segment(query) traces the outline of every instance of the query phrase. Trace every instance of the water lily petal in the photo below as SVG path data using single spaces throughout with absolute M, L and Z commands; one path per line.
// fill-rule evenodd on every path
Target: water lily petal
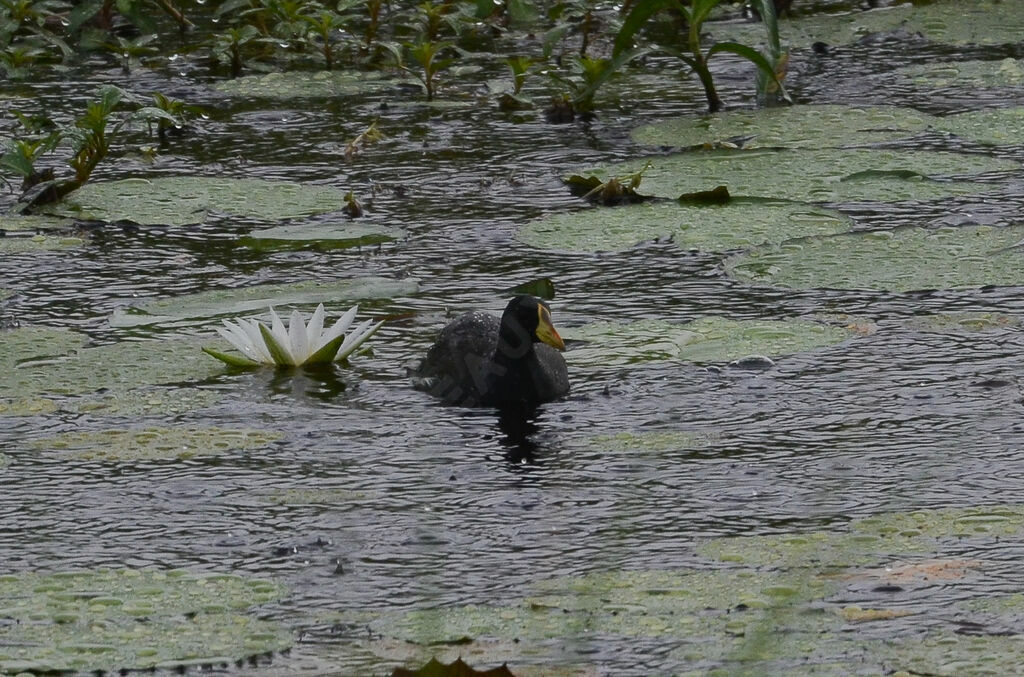
M 344 333 L 352 323 L 358 309 L 358 305 L 355 305 L 343 314 L 331 328 L 322 336 L 323 345 L 325 345 Z
M 310 345 L 308 340 L 306 327 L 301 314 L 296 308 L 292 313 L 290 318 L 288 331 L 290 347 L 290 352 L 293 358 L 295 364 L 303 364 L 309 356 L 310 352 Z
M 275 356 L 274 361 L 278 364 L 287 364 L 292 365 L 296 364 L 294 357 L 291 353 L 290 348 L 290 338 L 288 332 L 280 318 L 271 306 L 269 309 L 271 317 L 271 326 L 269 331 L 277 345 L 288 358 L 286 362 L 281 362 Z M 267 348 L 272 357 L 276 351 L 268 343 Z M 261 331 L 265 343 L 267 334 Z
M 238 319 L 239 328 L 244 332 L 250 343 L 259 356 L 258 361 L 268 364 L 276 364 L 270 353 L 267 349 L 260 329 L 263 325 L 254 320 Z
M 323 327 L 325 316 L 324 306 L 321 302 L 317 307 L 312 316 L 307 327 L 307 335 L 310 347 L 309 350 L 311 354 L 320 349 L 324 344 L 322 341 Z
M 340 360 L 345 359 L 357 349 L 363 343 L 367 340 L 383 325 L 383 321 L 379 321 L 374 325 L 372 320 L 366 320 L 355 328 L 352 332 L 347 335 L 339 350 L 335 359 Z
M 243 329 L 227 320 L 223 320 L 224 328 L 215 328 L 218 333 L 242 354 L 251 359 L 259 360 L 260 356 L 259 351 L 255 350 L 249 338 Z

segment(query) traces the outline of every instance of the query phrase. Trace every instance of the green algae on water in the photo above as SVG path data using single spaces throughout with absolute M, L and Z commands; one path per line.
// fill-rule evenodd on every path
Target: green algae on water
M 872 289 L 898 292 L 932 289 L 956 289 L 989 286 L 1019 286 L 1024 284 L 1024 251 L 1018 245 L 1024 238 L 1024 225 L 1007 227 L 973 226 L 935 229 L 904 229 L 893 231 L 877 231 L 809 239 L 756 249 L 730 257 L 724 262 L 728 276 L 749 283 L 795 288 Z
M 184 570 L 115 569 L 48 573 L 27 572 L 0 576 L 0 609 L 4 618 L 14 621 L 0 625 L 0 672 L 89 672 L 154 669 L 207 664 L 218 665 L 288 648 L 293 641 L 290 631 L 276 623 L 259 620 L 243 612 L 251 607 L 281 598 L 286 590 L 276 583 L 228 574 L 195 574 Z
M 193 176 L 166 176 L 147 179 L 136 178 L 102 182 L 90 182 L 72 193 L 61 202 L 46 208 L 52 214 L 109 222 L 126 220 L 145 225 L 169 225 L 176 226 L 201 223 L 213 212 L 273 221 L 297 218 L 340 210 L 345 207 L 347 191 L 331 187 L 260 179 L 197 175 Z
M 279 432 L 260 430 L 244 430 L 204 427 L 176 426 L 172 427 L 152 427 L 132 430 L 116 429 L 97 431 L 75 431 L 33 441 L 30 446 L 37 451 L 57 452 L 86 460 L 115 461 L 126 461 L 194 458 L 264 448 L 283 437 Z
M 839 213 L 802 204 L 735 200 L 723 205 L 683 205 L 673 202 L 648 202 L 616 207 L 594 207 L 572 212 L 554 214 L 530 223 L 518 233 L 518 238 L 525 243 L 538 248 L 577 251 L 617 251 L 626 249 L 646 240 L 669 239 L 682 249 L 715 252 L 746 248 L 760 244 L 781 242 L 799 237 L 840 233 L 850 229 L 850 220 Z
M 564 354 L 570 364 L 590 367 L 679 360 L 701 363 L 727 362 L 754 355 L 775 356 L 795 353 L 840 343 L 855 336 L 857 332 L 848 328 L 802 320 L 748 320 L 738 321 L 720 317 L 706 317 L 684 324 L 678 324 L 657 320 L 639 320 L 631 322 L 598 322 L 564 330 L 563 337 L 586 343 L 580 347 L 573 347 Z

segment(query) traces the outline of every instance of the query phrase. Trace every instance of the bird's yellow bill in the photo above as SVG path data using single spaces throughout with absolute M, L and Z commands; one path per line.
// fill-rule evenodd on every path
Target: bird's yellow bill
M 549 310 L 542 305 L 538 305 L 538 325 L 536 331 L 536 337 L 543 342 L 559 350 L 565 350 L 564 342 L 553 325 Z

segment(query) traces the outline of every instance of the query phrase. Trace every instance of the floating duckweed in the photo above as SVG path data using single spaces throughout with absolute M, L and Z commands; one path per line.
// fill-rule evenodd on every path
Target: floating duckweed
M 77 431 L 35 441 L 30 446 L 35 449 L 67 452 L 77 458 L 116 461 L 168 459 L 181 459 L 262 448 L 281 438 L 280 433 L 254 430 L 231 430 L 216 428 L 165 428 L 134 430 L 108 430 L 96 432 Z
M 0 625 L 0 672 L 29 671 L 33 673 L 55 671 L 90 672 L 151 669 L 160 666 L 177 669 L 180 665 L 229 663 L 258 654 L 286 649 L 292 642 L 291 634 L 283 627 L 242 614 L 245 609 L 280 598 L 285 590 L 276 584 L 233 576 L 208 576 L 183 572 L 172 576 L 160 571 L 123 569 L 44 574 L 31 572 L 0 577 L 0 606 L 11 623 Z M 215 614 L 202 611 L 207 608 L 223 609 Z
M 416 294 L 419 282 L 411 279 L 398 279 L 375 277 L 364 277 L 326 282 L 311 280 L 297 283 L 254 285 L 232 289 L 219 289 L 162 299 L 139 304 L 128 312 L 117 313 L 110 319 L 113 326 L 130 326 L 174 322 L 191 318 L 205 318 L 226 315 L 238 315 L 249 312 L 266 312 L 268 305 L 278 306 L 323 303 L 327 306 L 333 303 L 350 304 L 343 307 L 347 310 L 352 301 L 368 299 L 384 299 Z
M 639 127 L 631 133 L 636 142 L 650 146 L 672 147 L 711 146 L 728 141 L 740 141 L 743 148 L 810 148 L 845 147 L 897 140 L 926 130 L 940 118 L 911 109 L 891 106 L 867 107 L 831 105 L 798 106 L 729 111 L 698 118 L 692 116 L 671 119 Z
M 848 328 L 800 320 L 778 321 L 747 320 L 739 321 L 718 317 L 707 317 L 684 324 L 675 324 L 657 320 L 640 320 L 628 323 L 606 322 L 594 323 L 563 331 L 566 338 L 588 342 L 583 346 L 569 350 L 565 357 L 572 364 L 591 366 L 622 365 L 643 362 L 681 360 L 702 363 L 726 362 L 753 355 L 784 355 L 840 343 L 857 334 Z
M 581 251 L 623 250 L 644 241 L 662 238 L 670 239 L 681 248 L 704 251 L 723 251 L 767 243 L 776 243 L 799 237 L 840 233 L 850 229 L 850 220 L 836 212 L 799 204 L 754 202 L 735 200 L 723 205 L 682 205 L 674 202 L 662 203 L 648 202 L 613 208 L 590 208 L 568 213 L 558 213 L 530 223 L 517 236 L 527 244 L 541 248 Z
M 753 197 L 811 202 L 834 202 L 927 200 L 957 195 L 985 193 L 995 187 L 975 182 L 932 181 L 931 177 L 955 176 L 1019 169 L 1019 163 L 982 156 L 933 151 L 849 149 L 797 149 L 783 151 L 747 150 L 692 152 L 644 158 L 602 168 L 584 170 L 582 174 L 595 176 L 602 180 L 635 173 L 650 165 L 643 173 L 640 192 L 659 197 L 674 198 L 724 185 L 734 197 Z
M 346 191 L 331 187 L 270 180 L 216 176 L 165 176 L 148 179 L 137 178 L 105 182 L 89 182 L 59 203 L 48 208 L 52 214 L 104 221 L 128 220 L 145 225 L 185 225 L 203 222 L 211 211 L 272 221 L 296 218 L 340 210 L 346 205 Z
M 811 238 L 801 242 L 756 249 L 726 259 L 725 268 L 730 276 L 747 282 L 796 288 L 875 289 L 897 292 L 927 289 L 969 288 L 989 285 L 1016 286 L 1024 284 L 1024 252 L 1017 246 L 1024 237 L 1024 225 L 1000 228 L 981 226 L 934 229 L 908 229 L 879 233 L 859 233 L 826 238 Z

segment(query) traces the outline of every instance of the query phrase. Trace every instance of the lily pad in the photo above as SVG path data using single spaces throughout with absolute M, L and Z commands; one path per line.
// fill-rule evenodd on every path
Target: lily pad
M 724 205 L 683 205 L 673 202 L 648 202 L 619 207 L 591 208 L 568 213 L 558 213 L 529 224 L 518 233 L 519 240 L 539 248 L 584 251 L 624 250 L 646 240 L 668 238 L 684 249 L 707 251 L 727 251 L 772 242 L 777 243 L 797 237 L 841 233 L 850 229 L 850 220 L 837 212 L 800 204 L 734 200 Z
M 74 402 L 73 409 L 79 412 L 100 415 L 131 417 L 180 415 L 216 405 L 225 397 L 221 392 L 201 388 L 145 387 L 121 391 L 113 391 L 101 392 L 86 396 Z
M 203 380 L 218 375 L 222 371 L 202 355 L 197 340 L 181 340 L 126 342 L 81 349 L 62 355 L 69 348 L 58 343 L 26 346 L 24 330 L 20 329 L 13 332 L 0 332 L 0 347 L 11 345 L 18 351 L 13 357 L 16 368 L 0 370 L 0 392 L 11 398 L 28 398 L 46 394 L 81 395 L 104 390 L 114 397 L 140 386 Z M 68 342 L 82 337 L 66 336 L 72 332 L 57 332 L 57 336 Z M 10 355 L 0 358 L 0 365 L 13 359 Z M 47 330 L 42 335 L 53 335 L 53 330 Z
M 31 572 L 0 576 L 0 608 L 8 622 L 0 625 L 0 672 L 107 672 L 226 663 L 288 648 L 294 642 L 289 630 L 276 623 L 258 620 L 239 612 L 283 596 L 284 588 L 274 583 L 223 574 L 195 574 L 179 570 L 121 569 L 44 574 Z
M 17 254 L 36 251 L 50 251 L 74 248 L 84 244 L 84 239 L 78 237 L 66 235 L 37 234 L 30 237 L 0 237 L 0 254 Z
M 0 399 L 0 416 L 30 416 L 51 414 L 58 410 L 58 405 L 54 400 L 38 397 L 26 397 L 24 398 L 12 399 L 8 398 Z
M 913 6 L 906 4 L 874 10 L 832 14 L 819 13 L 796 18 L 779 19 L 779 34 L 784 47 L 808 48 L 816 42 L 837 45 L 849 44 L 872 34 L 902 30 L 911 34 L 918 33 L 930 41 L 958 45 L 974 44 L 985 45 L 1018 44 L 1024 34 L 1024 0 L 976 0 L 967 4 L 956 0 L 941 0 L 925 5 Z M 759 24 L 708 24 L 704 26 L 716 42 L 725 39 L 756 45 L 764 41 L 764 27 Z
M 239 240 L 240 245 L 260 250 L 274 250 L 301 247 L 311 245 L 318 249 L 334 249 L 377 244 L 405 237 L 407 233 L 401 229 L 364 221 L 327 224 L 301 224 L 280 226 L 254 231 Z
M 41 233 L 68 230 L 74 226 L 74 222 L 69 219 L 43 215 L 23 215 L 0 213 L 0 231 L 23 233 L 35 231 Z
M 1019 163 L 980 156 L 937 151 L 808 149 L 785 151 L 726 151 L 692 152 L 638 159 L 604 168 L 586 170 L 583 174 L 593 174 L 603 180 L 640 171 L 648 163 L 640 188 L 645 194 L 669 198 L 725 185 L 733 196 L 755 197 L 810 202 L 834 202 L 928 200 L 957 195 L 984 193 L 992 188 L 984 183 L 936 181 L 929 178 L 1020 169 Z
M 236 430 L 217 428 L 197 428 L 178 426 L 173 428 L 165 427 L 155 427 L 133 430 L 76 431 L 32 442 L 31 448 L 41 451 L 56 451 L 86 460 L 125 461 L 193 458 L 263 448 L 281 438 L 281 433 L 258 430 Z
M 937 63 L 916 64 L 898 69 L 896 73 L 911 80 L 914 84 L 930 88 L 969 87 L 973 89 L 991 87 L 1024 87 L 1024 61 L 1008 58 L 998 61 L 964 61 Z
M 82 347 L 86 342 L 86 337 L 70 330 L 57 328 L 30 326 L 24 326 L 6 330 L 0 330 L 0 380 L 19 367 L 60 356 L 64 356 Z
M 1000 146 L 1011 145 L 1024 145 L 1024 107 L 964 112 L 939 119 L 938 127 L 943 130 L 981 144 Z
M 658 320 L 640 320 L 630 323 L 598 322 L 562 331 L 566 338 L 585 341 L 587 345 L 566 351 L 566 358 L 569 363 L 581 366 L 614 366 L 645 362 L 682 360 L 700 363 L 728 362 L 752 355 L 778 355 L 789 354 L 840 343 L 856 335 L 854 331 L 843 327 L 799 320 L 778 321 L 758 320 L 737 321 L 719 317 L 706 317 L 684 324 L 676 324 Z
M 253 285 L 231 289 L 219 289 L 145 302 L 129 309 L 115 312 L 109 323 L 116 327 L 172 323 L 195 318 L 206 318 L 227 315 L 235 316 L 254 311 L 266 311 L 269 305 L 278 306 L 323 303 L 327 305 L 338 302 L 349 303 L 360 300 L 381 299 L 414 295 L 418 290 L 418 282 L 411 279 L 398 279 L 374 277 L 322 282 L 313 280 L 298 283 Z
M 1022 323 L 1021 318 L 999 313 L 951 312 L 945 313 L 922 315 L 916 315 L 905 320 L 900 324 L 914 331 L 940 333 L 969 333 L 1019 328 Z
M 345 206 L 347 192 L 333 187 L 258 179 L 204 176 L 165 176 L 148 179 L 137 178 L 106 182 L 90 182 L 72 193 L 61 202 L 47 209 L 52 214 L 102 221 L 128 220 L 145 225 L 184 225 L 202 223 L 211 211 L 271 221 L 289 219 L 340 210 Z
M 250 98 L 262 98 L 288 100 L 303 98 L 331 98 L 356 96 L 379 91 L 394 86 L 394 81 L 385 80 L 380 72 L 334 71 L 305 72 L 300 71 L 284 72 L 245 76 L 223 81 L 215 85 L 215 89 L 231 96 Z
M 1017 246 L 1024 238 L 1024 226 L 1004 227 L 972 226 L 931 230 L 910 229 L 842 235 L 829 238 L 816 238 L 753 250 L 728 258 L 724 265 L 729 276 L 751 283 L 799 288 L 874 289 L 898 292 L 929 289 L 971 288 L 989 285 L 1006 286 L 1024 285 L 1024 250 Z
M 937 118 L 911 109 L 891 106 L 875 107 L 861 107 L 834 105 L 797 105 L 799 106 L 730 111 L 697 118 L 690 116 L 644 125 L 634 130 L 630 136 L 638 143 L 649 146 L 672 147 L 712 146 L 725 142 L 738 142 L 743 148 L 819 148 L 864 145 L 905 138 L 926 130 Z

